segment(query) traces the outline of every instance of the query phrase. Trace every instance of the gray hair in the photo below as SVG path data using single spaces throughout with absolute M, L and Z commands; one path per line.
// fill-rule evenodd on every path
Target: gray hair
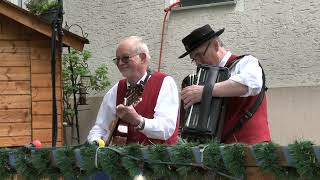
M 219 46 L 222 47 L 224 47 L 224 45 L 222 41 L 219 37 L 213 37 L 211 38 L 205 42 L 201 45 L 198 47 L 206 47 L 207 45 L 207 43 L 206 42 L 212 41 L 210 42 L 217 41 Z
M 220 47 L 224 47 L 224 45 L 222 41 L 219 37 L 214 37 L 213 40 L 216 40 L 218 43 Z
M 136 36 L 132 36 L 128 37 L 122 40 L 123 41 L 129 40 L 133 41 L 135 45 L 136 45 L 135 50 L 137 53 L 145 53 L 148 59 L 152 58 L 151 57 L 149 53 L 149 51 L 148 47 L 144 41 L 142 37 Z

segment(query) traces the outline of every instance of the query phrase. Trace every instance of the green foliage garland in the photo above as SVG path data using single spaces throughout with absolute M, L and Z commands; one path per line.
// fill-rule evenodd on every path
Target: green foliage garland
M 59 176 L 60 172 L 58 168 L 51 166 L 51 150 L 49 149 L 45 149 L 34 149 L 34 151 L 31 151 L 31 156 L 30 161 L 32 165 L 37 171 L 39 177 L 45 177 L 56 178 Z
M 138 159 L 141 159 L 142 161 L 142 155 L 141 148 L 142 146 L 138 144 L 134 144 L 129 146 L 124 147 L 124 151 L 127 155 L 132 156 L 138 158 L 136 159 L 135 159 L 133 159 L 127 156 L 123 156 L 121 160 L 122 164 L 127 170 L 129 173 L 131 177 L 133 177 L 140 174 L 143 170 L 143 162 L 139 161 Z
M 314 153 L 312 145 L 313 145 L 312 142 L 308 141 L 303 141 L 299 142 L 297 141 L 293 144 L 288 145 L 288 147 L 290 154 L 295 162 L 297 170 L 298 173 L 303 177 L 311 178 L 312 177 L 320 177 L 320 166 L 317 162 L 317 160 Z
M 98 160 L 100 167 L 101 165 L 102 170 L 115 179 L 129 179 L 129 177 L 130 177 L 128 172 L 122 165 L 121 161 L 122 155 L 119 153 L 108 148 L 103 148 L 98 150 Z M 123 151 L 122 148 L 118 148 L 118 151 L 121 152 Z
M 13 175 L 14 174 L 14 170 L 10 168 L 9 163 L 9 153 L 8 149 L 0 149 L 0 179 L 6 179 Z
M 218 169 L 222 167 L 223 167 L 222 156 L 221 158 L 220 151 L 220 144 L 218 142 L 214 141 L 212 142 L 211 142 L 207 145 L 204 147 L 203 152 L 203 161 L 204 165 L 205 165 L 213 169 Z
M 255 154 L 256 158 L 256 159 L 260 164 L 261 168 L 265 171 L 274 173 L 277 177 L 283 177 L 284 175 L 284 169 L 281 167 L 280 167 L 278 163 L 279 157 L 278 157 L 276 152 L 278 147 L 277 145 L 271 142 L 267 142 L 258 144 L 252 146 L 252 148 Z
M 76 166 L 74 154 L 74 149 L 70 147 L 62 147 L 64 148 L 60 148 L 56 149 L 56 165 L 60 170 L 60 171 L 64 177 L 71 178 L 78 178 L 81 173 L 79 168 L 77 167 Z
M 155 163 L 150 163 L 153 170 L 153 177 L 157 179 L 165 177 L 172 177 L 177 175 L 172 171 L 170 171 L 170 165 L 164 164 L 160 162 L 170 162 L 170 158 L 167 151 L 167 145 L 159 144 L 151 146 L 148 147 L 149 153 L 149 160 L 153 161 Z
M 100 168 L 96 168 L 95 163 L 95 156 L 97 147 L 94 145 L 87 145 L 89 146 L 84 146 L 80 148 L 81 160 L 81 167 L 85 172 L 85 174 L 90 175 L 92 175 L 96 173 L 100 170 L 101 170 Z
M 33 149 L 24 148 L 12 149 L 0 149 L 0 179 L 7 178 L 14 174 L 18 174 L 30 179 L 38 179 L 42 177 L 55 177 L 62 176 L 78 179 L 91 175 L 99 171 L 103 170 L 114 179 L 129 179 L 141 173 L 146 177 L 152 179 L 171 178 L 184 179 L 190 176 L 194 177 L 203 178 L 203 175 L 210 177 L 211 173 L 218 171 L 219 175 L 228 176 L 229 173 L 239 178 L 245 178 L 245 153 L 253 152 L 258 164 L 261 169 L 271 172 L 277 176 L 277 179 L 319 179 L 320 175 L 320 166 L 316 159 L 319 155 L 314 153 L 314 148 L 311 142 L 305 141 L 303 142 L 297 142 L 289 145 L 289 155 L 294 161 L 295 167 L 287 167 L 278 164 L 279 162 L 277 155 L 279 152 L 276 144 L 270 143 L 261 143 L 251 146 L 253 151 L 246 151 L 250 149 L 243 144 L 220 145 L 214 141 L 204 145 L 194 146 L 189 143 L 172 146 L 164 145 L 154 145 L 146 147 L 139 145 L 115 146 L 97 149 L 97 147 L 91 145 L 87 145 L 79 147 L 69 147 Z M 199 162 L 195 162 L 194 152 L 201 152 L 201 148 L 203 152 L 203 161 Z M 77 162 L 74 154 L 75 150 L 79 150 L 81 155 L 81 162 Z M 15 166 L 10 166 L 9 158 L 12 153 L 16 160 Z M 96 155 L 97 151 L 97 166 L 95 165 Z M 50 154 L 56 154 L 52 158 Z M 281 173 L 281 176 L 276 175 Z
M 223 145 L 222 155 L 225 167 L 226 167 L 228 171 L 232 173 L 233 175 L 237 177 L 244 178 L 245 176 L 245 172 L 244 161 L 245 163 L 244 154 L 244 147 L 246 147 L 242 144 L 237 143 L 233 144 Z
M 177 164 L 176 167 L 177 167 L 176 171 L 177 171 L 179 175 L 183 177 L 188 175 L 193 174 L 193 175 L 199 173 L 197 169 L 197 168 L 191 166 L 179 165 L 180 163 L 189 164 L 194 163 L 194 158 L 191 147 L 192 147 L 192 144 L 190 143 L 185 143 L 187 144 L 182 144 L 179 146 L 172 146 L 171 151 L 171 159 L 173 163 Z
M 18 173 L 25 177 L 33 179 L 37 179 L 40 175 L 37 170 L 33 167 L 31 162 L 30 159 L 30 150 L 25 148 L 19 148 L 21 149 L 17 149 L 14 154 L 16 159 L 16 169 Z

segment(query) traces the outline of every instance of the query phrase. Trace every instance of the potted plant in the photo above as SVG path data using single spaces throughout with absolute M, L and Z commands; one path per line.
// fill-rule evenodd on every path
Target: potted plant
M 27 0 L 25 3 L 25 4 L 27 8 L 30 12 L 43 18 L 50 22 L 54 19 L 58 11 L 59 5 L 58 1 L 56 0 Z

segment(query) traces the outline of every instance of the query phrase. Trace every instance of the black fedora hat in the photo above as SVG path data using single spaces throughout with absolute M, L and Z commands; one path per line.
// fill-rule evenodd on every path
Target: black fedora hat
M 207 24 L 203 26 L 194 30 L 188 35 L 184 38 L 182 39 L 182 43 L 184 44 L 186 51 L 185 53 L 178 57 L 181 58 L 182 58 L 189 54 L 195 49 L 211 38 L 217 36 L 221 35 L 224 31 L 224 28 L 216 32 L 210 27 L 211 26 Z

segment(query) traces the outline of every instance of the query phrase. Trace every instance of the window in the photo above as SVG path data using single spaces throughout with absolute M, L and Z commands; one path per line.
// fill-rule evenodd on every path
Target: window
M 23 5 L 23 0 L 9 0 L 9 2 L 10 2 L 17 5 L 17 6 L 22 7 Z
M 181 7 L 195 6 L 199 5 L 203 5 L 216 4 L 216 5 L 221 4 L 221 5 L 228 4 L 235 4 L 236 2 L 236 0 L 180 0 L 181 4 Z

